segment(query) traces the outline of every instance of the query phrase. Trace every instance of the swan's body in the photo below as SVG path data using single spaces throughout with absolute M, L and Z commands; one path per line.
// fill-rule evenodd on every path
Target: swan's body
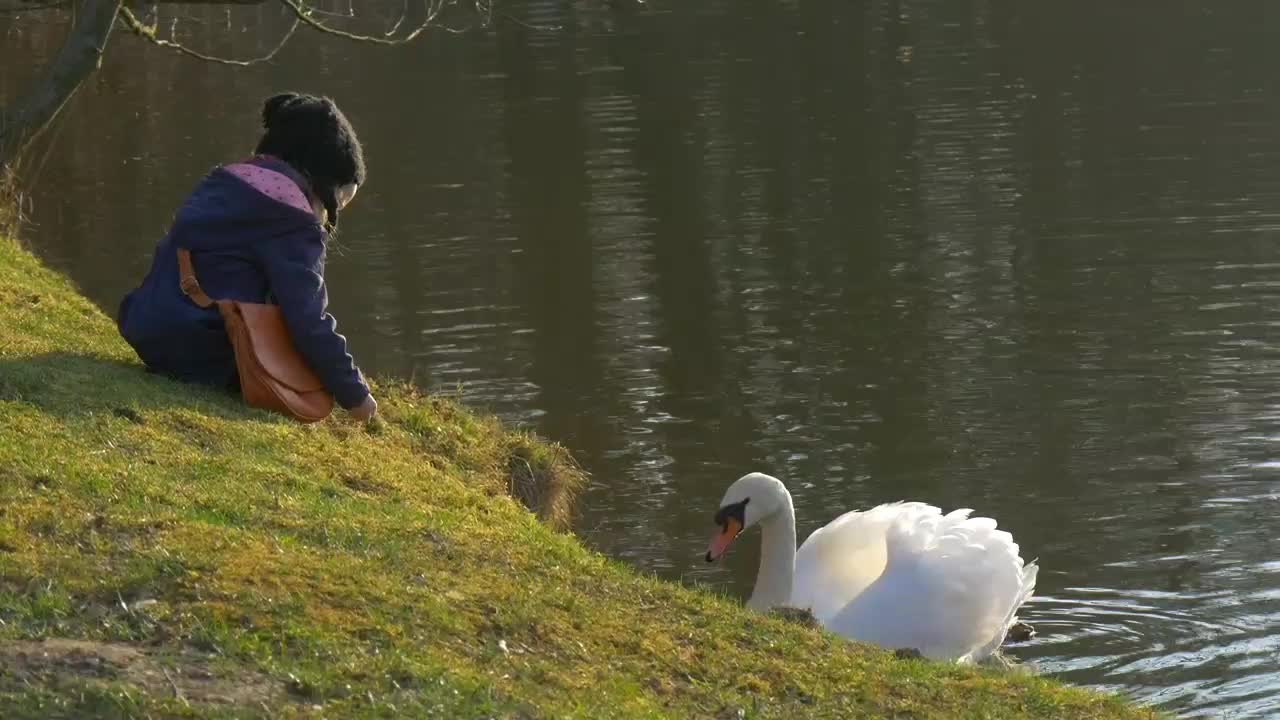
M 842 636 L 895 649 L 917 649 L 926 657 L 963 662 L 981 660 L 999 648 L 1021 605 L 1033 595 L 1038 566 L 1024 563 L 1010 533 L 997 530 L 995 520 L 969 517 L 968 508 L 944 514 L 935 506 L 913 502 L 885 504 L 866 511 L 845 513 L 815 532 L 796 551 L 795 516 L 790 494 L 778 479 L 755 472 L 736 481 L 726 494 L 716 521 L 724 528 L 708 553 L 709 561 L 721 555 L 741 529 L 757 523 L 762 526 L 762 553 L 755 589 L 747 605 L 762 612 L 779 605 L 808 609 L 822 625 Z

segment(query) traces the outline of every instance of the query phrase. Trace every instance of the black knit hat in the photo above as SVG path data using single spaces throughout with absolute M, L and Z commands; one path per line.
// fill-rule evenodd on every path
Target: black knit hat
M 275 156 L 286 162 L 305 177 L 327 211 L 330 229 L 336 228 L 338 221 L 337 188 L 351 183 L 364 184 L 366 172 L 360 143 L 349 122 L 330 98 L 294 93 L 282 93 L 266 99 L 262 111 L 262 122 L 266 131 L 257 146 L 256 153 Z

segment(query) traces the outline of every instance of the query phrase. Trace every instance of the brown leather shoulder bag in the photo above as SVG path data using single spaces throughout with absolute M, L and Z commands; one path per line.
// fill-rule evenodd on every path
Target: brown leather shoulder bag
M 179 248 L 177 254 L 181 291 L 199 307 L 206 308 L 216 305 L 222 317 L 234 352 L 243 397 L 247 405 L 283 414 L 304 423 L 313 423 L 324 419 L 332 412 L 334 400 L 321 381 L 297 350 L 288 333 L 281 310 L 276 305 L 230 300 L 212 300 L 201 288 L 196 278 L 189 249 Z

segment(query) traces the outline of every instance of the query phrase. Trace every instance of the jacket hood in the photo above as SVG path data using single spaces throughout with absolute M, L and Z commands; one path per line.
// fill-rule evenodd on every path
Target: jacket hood
M 220 166 L 203 179 L 177 213 L 172 229 L 174 244 L 194 250 L 207 250 L 236 247 L 313 228 L 321 232 L 319 220 L 314 214 L 272 198 Z

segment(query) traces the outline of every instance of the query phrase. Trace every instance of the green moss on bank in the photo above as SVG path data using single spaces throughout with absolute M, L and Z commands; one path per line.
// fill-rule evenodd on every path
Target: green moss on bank
M 583 477 L 561 449 L 469 413 L 453 402 L 383 386 L 385 421 L 368 428 L 337 419 L 309 428 L 244 409 L 231 399 L 146 375 L 99 311 L 26 253 L 0 240 L 0 714 L 6 718 L 95 717 L 797 718 L 804 717 L 1145 718 L 1151 712 L 1043 679 L 905 660 L 781 620 L 753 614 L 722 598 L 642 576 L 583 548 L 575 538 L 547 527 L 564 520 Z M 511 496 L 536 509 L 542 523 Z

